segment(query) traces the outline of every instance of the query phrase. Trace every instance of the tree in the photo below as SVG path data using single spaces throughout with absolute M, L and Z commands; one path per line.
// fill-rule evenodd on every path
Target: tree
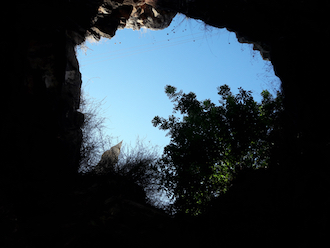
M 239 88 L 239 92 L 235 97 L 228 86 L 224 85 L 217 89 L 220 96 L 220 103 L 218 107 L 208 99 L 200 102 L 194 93 L 185 94 L 181 91 L 177 92 L 175 87 L 167 85 L 165 91 L 174 104 L 174 113 L 181 113 L 182 119 L 172 114 L 168 119 L 157 116 L 152 120 L 154 126 L 166 131 L 171 138 L 170 144 L 165 147 L 162 158 L 159 162 L 159 169 L 165 173 L 162 184 L 175 199 L 174 207 L 176 211 L 196 215 L 202 212 L 210 200 L 225 192 L 236 173 L 245 168 L 265 168 L 269 166 L 271 149 L 274 144 L 274 135 L 277 130 L 276 124 L 282 110 L 282 95 L 278 92 L 276 99 L 267 91 L 263 91 L 261 103 L 254 102 L 251 92 Z

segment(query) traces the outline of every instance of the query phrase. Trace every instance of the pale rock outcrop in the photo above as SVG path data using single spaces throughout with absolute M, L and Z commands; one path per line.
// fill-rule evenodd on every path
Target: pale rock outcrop
M 151 6 L 147 4 L 143 4 L 143 5 L 134 6 L 130 18 L 127 20 L 125 28 L 130 28 L 134 30 L 138 30 L 141 28 L 145 28 L 154 30 L 158 30 L 163 29 L 169 26 L 172 20 L 176 14 L 176 12 L 158 10 Z
M 109 38 L 113 37 L 118 29 L 129 28 L 136 30 L 142 28 L 146 28 L 156 30 L 163 29 L 169 26 L 173 18 L 177 12 L 175 11 L 155 8 L 143 0 L 126 0 L 122 1 L 118 0 L 105 0 L 98 9 L 98 12 L 92 23 L 92 27 L 88 30 L 87 34 L 97 40 L 98 40 L 102 37 Z
M 114 166 L 117 164 L 120 151 L 122 144 L 123 141 L 112 147 L 108 150 L 104 152 L 99 163 L 94 167 L 94 172 L 97 174 L 101 174 L 112 173 L 110 172 L 114 171 Z

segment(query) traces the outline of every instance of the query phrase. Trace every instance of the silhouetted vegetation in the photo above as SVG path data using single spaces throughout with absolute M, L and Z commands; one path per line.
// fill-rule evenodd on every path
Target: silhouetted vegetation
M 157 146 L 146 145 L 144 141 L 138 138 L 134 147 L 128 146 L 125 141 L 119 157 L 118 163 L 114 166 L 114 170 L 108 175 L 110 178 L 114 176 L 128 182 L 129 184 L 133 183 L 144 189 L 148 202 L 153 205 L 164 207 L 159 199 L 161 194 L 158 186 L 159 184 L 159 175 L 156 166 L 160 156 Z M 94 174 L 93 168 L 99 161 L 103 152 L 109 149 L 113 144 L 114 138 L 106 134 L 105 118 L 101 113 L 103 102 L 103 100 L 99 101 L 82 94 L 81 99 L 81 105 L 80 109 L 85 117 L 84 124 L 82 128 L 83 134 L 83 142 L 81 148 L 81 166 L 79 172 L 82 174 L 90 175 Z
M 182 119 L 172 114 L 168 119 L 157 116 L 151 121 L 162 130 L 168 131 L 168 134 L 171 138 L 170 144 L 165 147 L 163 155 L 158 165 L 163 174 L 162 179 L 162 186 L 167 189 L 168 195 L 175 199 L 174 207 L 175 211 L 192 215 L 200 214 L 212 199 L 227 191 L 232 180 L 238 172 L 246 168 L 267 168 L 270 162 L 271 150 L 275 142 L 275 137 L 278 133 L 279 126 L 277 125 L 282 109 L 282 97 L 279 91 L 275 99 L 267 90 L 261 93 L 262 99 L 261 103 L 255 102 L 250 92 L 240 88 L 238 95 L 233 95 L 226 84 L 218 88 L 218 93 L 220 97 L 220 106 L 216 105 L 209 100 L 198 101 L 194 93 L 185 94 L 181 91 L 177 92 L 176 88 L 168 85 L 165 91 L 174 104 L 174 113 L 181 113 Z
M 170 144 L 165 147 L 163 155 L 159 155 L 156 147 L 147 146 L 138 138 L 135 147 L 129 149 L 126 144 L 121 151 L 118 163 L 116 164 L 112 173 L 123 179 L 133 183 L 144 189 L 149 203 L 160 208 L 166 209 L 170 213 L 183 213 L 191 215 L 197 215 L 203 212 L 211 200 L 226 192 L 237 174 L 242 170 L 247 168 L 251 169 L 268 168 L 270 163 L 271 153 L 276 141 L 276 137 L 280 132 L 280 116 L 283 109 L 280 91 L 275 98 L 267 90 L 261 93 L 262 99 L 260 104 L 253 99 L 251 92 L 240 88 L 238 95 L 233 95 L 228 86 L 224 85 L 218 88 L 220 98 L 218 106 L 209 100 L 198 101 L 194 93 L 185 94 L 181 91 L 177 92 L 176 88 L 168 85 L 165 91 L 174 104 L 174 111 L 177 115 L 173 115 L 166 119 L 156 116 L 152 122 L 161 129 L 167 131 L 171 138 Z M 82 109 L 85 115 L 85 123 L 83 127 L 84 141 L 81 151 L 82 155 L 82 173 L 93 174 L 93 168 L 99 160 L 103 152 L 111 147 L 111 138 L 105 134 L 104 119 L 99 113 L 102 103 L 89 100 L 83 97 Z M 164 193 L 173 204 L 163 204 Z M 181 114 L 184 118 L 179 118 L 177 114 Z
M 81 154 L 79 172 L 84 173 L 91 171 L 92 169 L 99 161 L 103 152 L 111 147 L 111 141 L 113 138 L 105 134 L 105 122 L 106 118 L 101 114 L 102 106 L 105 100 L 98 101 L 90 97 L 82 91 L 81 98 L 80 108 L 80 112 L 84 114 L 84 123 L 82 127 L 83 141 L 80 150 L 80 156 Z

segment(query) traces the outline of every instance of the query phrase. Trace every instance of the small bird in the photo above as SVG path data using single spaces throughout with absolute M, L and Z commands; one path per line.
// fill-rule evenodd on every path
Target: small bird
M 104 152 L 98 164 L 94 167 L 94 171 L 98 174 L 103 174 L 114 171 L 114 166 L 117 164 L 120 151 L 122 144 L 123 141 L 112 147 L 108 150 Z

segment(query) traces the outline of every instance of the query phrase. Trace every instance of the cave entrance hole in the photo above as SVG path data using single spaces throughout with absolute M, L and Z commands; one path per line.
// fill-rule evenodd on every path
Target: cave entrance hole
M 192 92 L 196 93 L 199 100 L 210 99 L 213 103 L 218 103 L 217 87 L 228 83 L 233 93 L 237 93 L 239 87 L 252 91 L 254 99 L 259 100 L 261 91 L 266 89 L 275 95 L 280 86 L 280 80 L 275 76 L 271 62 L 263 60 L 259 52 L 252 49 L 252 45 L 239 43 L 234 33 L 222 29 L 206 26 L 203 22 L 177 15 L 167 29 L 157 31 L 145 29 L 137 31 L 129 29 L 118 30 L 115 36 L 111 40 L 103 38 L 98 42 L 92 42 L 88 40 L 78 49 L 77 53 L 81 71 L 84 91 L 91 97 L 100 100 L 105 99 L 104 109 L 103 113 L 106 118 L 107 133 L 127 143 L 134 143 L 138 136 L 153 144 L 160 146 L 161 150 L 169 143 L 169 138 L 165 137 L 165 133 L 152 126 L 151 121 L 154 116 L 167 116 L 171 114 L 173 105 L 164 93 L 164 88 L 168 83 L 187 93 Z

